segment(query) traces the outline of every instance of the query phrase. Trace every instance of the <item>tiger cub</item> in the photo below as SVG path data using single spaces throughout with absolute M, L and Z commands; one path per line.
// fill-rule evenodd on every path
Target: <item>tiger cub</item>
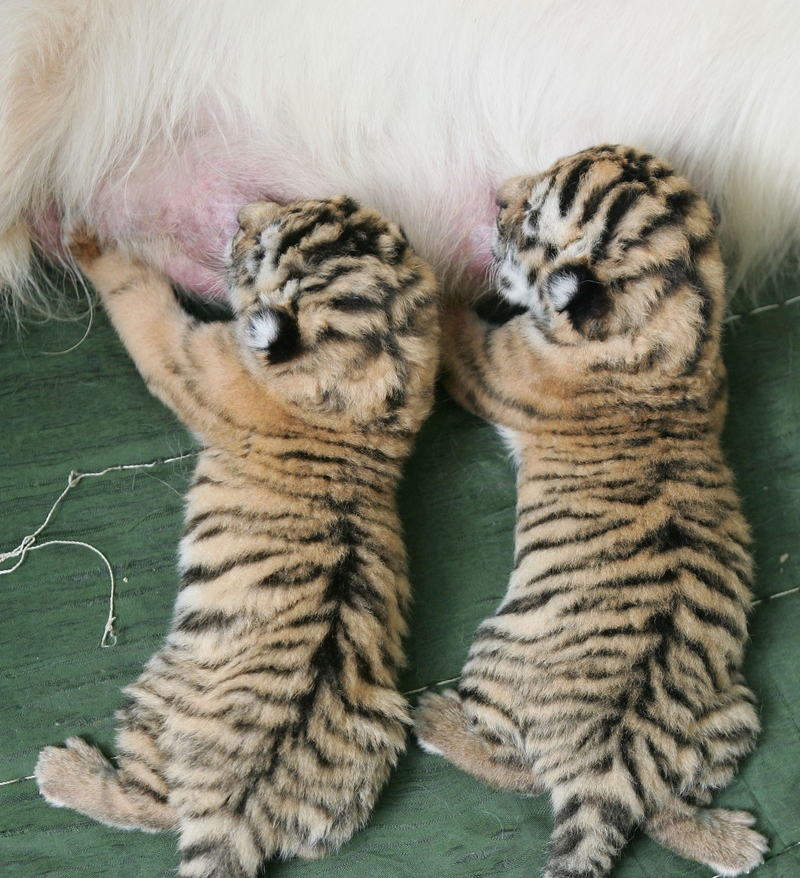
M 118 769 L 78 737 L 42 751 L 35 771 L 45 799 L 116 827 L 180 831 L 181 876 L 252 876 L 267 857 L 318 857 L 342 845 L 365 821 L 402 750 L 410 712 L 395 686 L 410 585 L 394 496 L 402 465 L 431 406 L 438 359 L 438 290 L 431 269 L 413 253 L 401 229 L 348 198 L 291 204 L 256 202 L 243 207 L 229 257 L 228 280 L 236 321 L 199 323 L 180 308 L 169 282 L 146 265 L 103 247 L 88 232 L 73 234 L 73 256 L 100 294 L 111 320 L 151 390 L 201 437 L 202 447 L 187 501 L 179 563 L 180 585 L 170 634 L 136 682 L 124 689 L 128 702 L 119 714 Z
M 749 534 L 718 442 L 725 409 L 725 375 L 719 349 L 725 283 L 710 209 L 690 185 L 660 161 L 629 148 L 603 145 L 564 159 L 542 175 L 512 179 L 501 186 L 493 252 L 498 291 L 524 311 L 501 326 L 489 326 L 468 310 L 452 308 L 443 317 L 443 355 L 448 389 L 464 407 L 498 425 L 518 459 L 518 495 L 515 558 L 508 591 L 498 610 L 478 628 L 457 691 L 424 696 L 414 718 L 420 744 L 491 784 L 527 794 L 550 790 L 555 817 L 545 875 L 552 878 L 604 876 L 636 826 L 673 851 L 732 876 L 760 864 L 766 844 L 748 813 L 703 809 L 753 746 L 760 727 L 754 697 L 740 675 L 752 578 Z

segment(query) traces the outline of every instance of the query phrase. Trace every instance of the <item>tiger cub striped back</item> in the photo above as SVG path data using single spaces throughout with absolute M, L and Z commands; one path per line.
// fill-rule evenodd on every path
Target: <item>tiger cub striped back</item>
M 167 642 L 125 692 L 129 701 L 119 714 L 118 770 L 78 737 L 42 751 L 36 772 L 41 792 L 55 805 L 69 806 L 113 826 L 180 830 L 181 876 L 252 876 L 267 857 L 318 857 L 344 843 L 366 820 L 404 745 L 409 709 L 395 687 L 410 588 L 394 495 L 403 462 L 431 405 L 438 357 L 438 294 L 432 271 L 415 256 L 399 228 L 346 197 L 284 206 L 263 202 L 244 207 L 230 253 L 229 281 L 235 321 L 200 324 L 181 309 L 166 278 L 86 235 L 73 236 L 72 248 L 148 385 L 203 441 L 187 504 L 180 553 L 180 589 Z
M 546 878 L 595 878 L 605 875 L 636 826 L 679 854 L 707 863 L 723 875 L 741 874 L 760 863 L 766 844 L 747 813 L 702 809 L 730 779 L 760 730 L 754 698 L 740 674 L 752 580 L 749 534 L 718 442 L 725 410 L 725 375 L 719 352 L 725 283 L 710 209 L 690 185 L 658 160 L 626 147 L 604 146 L 565 159 L 540 176 L 514 179 L 501 186 L 494 249 L 496 288 L 523 311 L 501 326 L 489 326 L 470 311 L 454 306 L 443 317 L 446 387 L 465 407 L 496 424 L 515 452 L 518 464 L 516 548 L 509 589 L 497 612 L 479 627 L 456 691 L 426 695 L 415 716 L 420 744 L 490 783 L 527 794 L 550 790 L 555 815 Z

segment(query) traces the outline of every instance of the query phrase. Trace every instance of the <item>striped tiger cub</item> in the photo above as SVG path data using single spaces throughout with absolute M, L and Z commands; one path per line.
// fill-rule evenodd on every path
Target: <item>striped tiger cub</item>
M 202 448 L 186 503 L 184 535 L 180 547 L 180 586 L 169 636 L 135 683 L 124 689 L 128 702 L 118 715 L 118 769 L 78 737 L 42 751 L 35 771 L 45 799 L 116 827 L 180 831 L 181 876 L 253 876 L 266 858 L 316 858 L 342 845 L 366 820 L 404 746 L 410 711 L 395 687 L 410 586 L 394 496 L 402 465 L 431 406 L 438 359 L 438 290 L 431 269 L 413 253 L 401 229 L 349 198 L 291 204 L 256 202 L 242 208 L 227 271 L 235 321 L 200 323 L 181 309 L 168 280 L 147 266 L 99 244 L 87 231 L 71 236 L 75 259 L 94 286 L 149 388 L 201 437 Z
M 725 374 L 719 351 L 725 282 L 711 211 L 691 186 L 660 161 L 629 148 L 603 145 L 564 159 L 541 176 L 514 178 L 501 186 L 493 250 L 497 289 L 522 311 L 501 326 L 488 325 L 467 309 L 450 306 L 444 317 L 443 344 L 447 388 L 463 406 L 498 426 L 519 462 L 515 559 L 508 590 L 498 610 L 477 631 L 456 691 L 425 694 L 414 717 L 420 744 L 488 783 L 528 795 L 550 790 L 555 815 L 546 878 L 595 878 L 606 875 L 636 826 L 676 853 L 700 861 L 725 876 L 745 873 L 760 863 L 767 844 L 748 813 L 706 809 L 714 792 L 727 784 L 760 730 L 754 697 L 740 674 L 752 580 L 749 534 L 718 442 L 725 410 Z

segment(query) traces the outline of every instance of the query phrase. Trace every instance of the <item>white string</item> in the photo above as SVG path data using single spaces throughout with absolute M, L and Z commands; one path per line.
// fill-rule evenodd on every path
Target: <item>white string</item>
M 436 688 L 459 681 L 461 677 L 456 677 L 449 679 L 440 681 L 429 684 L 426 686 L 403 692 L 402 695 L 407 696 L 418 694 L 429 690 L 432 688 Z
M 28 780 L 35 779 L 35 775 L 31 775 L 29 776 L 21 777 L 5 781 L 0 782 L 0 786 L 4 786 L 13 784 Z
M 762 603 L 800 592 L 800 587 L 795 587 L 772 595 L 768 595 L 760 599 L 753 601 L 752 606 L 756 606 Z
M 181 455 L 166 459 L 146 463 L 110 466 L 98 472 L 82 473 L 72 470 L 69 474 L 66 487 L 55 501 L 42 524 L 31 534 L 25 536 L 16 548 L 0 554 L 0 565 L 11 559 L 18 559 L 10 568 L 0 570 L 0 575 L 10 574 L 20 567 L 29 552 L 55 545 L 81 546 L 92 551 L 102 559 L 108 572 L 111 584 L 109 602 L 109 611 L 100 644 L 104 648 L 116 645 L 117 639 L 113 627 L 116 620 L 115 609 L 116 586 L 113 570 L 109 560 L 101 550 L 86 542 L 73 540 L 49 540 L 37 544 L 37 538 L 49 523 L 58 507 L 69 491 L 80 483 L 85 478 L 103 476 L 110 472 L 145 469 L 178 461 L 195 456 L 195 452 L 188 452 Z
M 800 296 L 795 296 L 780 302 L 763 305 L 744 313 L 732 314 L 724 319 L 722 323 L 727 324 L 745 317 L 756 315 L 760 313 L 777 309 L 783 307 L 792 305 L 800 302 Z

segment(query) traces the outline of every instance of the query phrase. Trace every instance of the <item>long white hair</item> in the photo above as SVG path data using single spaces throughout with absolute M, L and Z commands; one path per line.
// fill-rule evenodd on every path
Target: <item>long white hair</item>
M 718 211 L 724 250 L 734 280 L 774 265 L 800 238 L 800 4 L 793 0 L 671 0 L 659 4 L 625 0 L 391 0 L 272 0 L 3 0 L 0 11 L 0 285 L 9 286 L 11 307 L 35 305 L 37 292 L 30 280 L 33 241 L 57 257 L 60 223 L 78 214 L 126 247 L 152 260 L 186 285 L 211 293 L 219 283 L 224 247 L 241 204 L 257 196 L 283 200 L 345 192 L 399 220 L 421 255 L 432 262 L 450 288 L 475 287 L 485 272 L 495 188 L 506 177 L 542 170 L 558 157 L 601 142 L 627 143 L 660 155 L 692 180 Z

